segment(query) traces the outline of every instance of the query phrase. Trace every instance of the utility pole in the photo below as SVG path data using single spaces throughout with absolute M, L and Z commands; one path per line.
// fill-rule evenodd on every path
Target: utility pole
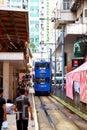
M 54 84 L 56 88 L 56 28 L 55 31 L 55 62 L 54 75 Z M 56 19 L 54 19 L 55 25 L 56 23 Z
M 63 25 L 62 28 L 62 92 L 64 89 L 64 73 L 65 75 L 64 70 L 64 29 L 65 29 Z
M 44 41 L 42 41 L 40 42 L 41 46 L 41 61 L 43 61 L 43 51 L 44 47 L 43 49 Z

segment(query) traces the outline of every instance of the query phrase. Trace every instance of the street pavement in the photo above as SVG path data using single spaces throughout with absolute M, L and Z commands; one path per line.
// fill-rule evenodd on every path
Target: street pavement
M 38 130 L 38 124 L 36 112 L 34 99 L 33 92 L 34 94 L 34 90 L 35 89 L 31 88 L 30 88 L 29 92 L 30 90 L 29 94 L 29 98 L 32 105 L 34 118 L 35 124 L 35 126 L 33 127 L 31 126 L 32 122 L 29 118 L 29 121 L 28 130 Z M 70 105 L 59 98 L 54 96 L 53 97 L 55 98 L 65 106 L 67 107 L 72 111 L 78 115 L 82 118 L 87 121 L 87 115 L 84 114 L 80 111 L 74 108 Z M 11 114 L 8 114 L 7 116 L 8 126 L 8 130 L 17 130 L 16 127 L 16 119 L 15 115 L 16 117 L 15 113 Z
M 7 116 L 8 126 L 8 130 L 17 130 L 16 127 L 16 122 L 15 113 L 11 114 L 8 114 Z M 30 119 L 29 121 L 28 130 L 36 130 L 34 129 L 36 128 L 31 126 L 32 123 Z

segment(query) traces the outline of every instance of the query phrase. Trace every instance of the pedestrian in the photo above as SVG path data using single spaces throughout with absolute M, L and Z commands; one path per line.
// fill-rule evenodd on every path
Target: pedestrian
M 19 92 L 20 88 L 21 87 L 17 87 L 16 94 L 16 98 L 20 96 Z
M 6 121 L 7 120 L 6 107 L 6 102 L 4 98 L 3 97 L 3 90 L 4 89 L 0 88 L 0 130 L 1 130 L 2 125 L 3 121 Z
M 30 104 L 28 96 L 25 95 L 25 90 L 26 89 L 22 88 L 20 90 L 20 96 L 16 98 L 15 103 L 13 109 L 14 110 L 16 111 L 16 122 L 17 130 L 28 130 L 28 126 L 29 114 L 29 110 L 30 112 L 31 120 L 34 120 L 32 110 L 32 108 Z
M 11 100 L 9 99 L 7 99 L 6 108 L 7 115 L 8 114 L 12 114 L 13 112 L 13 104 Z
M 27 84 L 25 88 L 25 95 L 28 96 L 29 92 L 29 84 Z

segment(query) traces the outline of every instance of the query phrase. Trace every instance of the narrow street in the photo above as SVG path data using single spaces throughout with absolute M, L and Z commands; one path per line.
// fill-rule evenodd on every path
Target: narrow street
M 79 117 L 74 113 L 72 112 L 61 104 L 51 97 L 48 97 L 43 96 L 39 97 L 35 97 L 36 108 L 38 119 L 39 124 L 39 128 L 40 130 L 44 130 L 45 127 L 48 130 L 52 130 L 50 129 L 55 130 L 87 130 L 87 125 L 86 121 L 85 121 Z
M 4 109 L 5 103 L 7 104 L 9 100 L 11 104 L 14 104 L 16 98 L 21 95 L 20 88 L 24 88 L 23 97 L 25 94 L 28 98 L 27 99 L 27 103 L 24 104 L 24 97 L 21 103 L 20 109 L 17 108 L 18 104 L 15 103 L 15 113 L 12 108 L 12 114 L 7 114 L 8 130 L 17 130 L 16 125 L 16 112 L 18 112 L 18 121 L 19 129 L 24 130 L 24 124 L 26 127 L 28 122 L 24 123 L 25 119 L 22 115 L 24 115 L 23 112 L 27 115 L 28 120 L 28 107 L 32 106 L 33 114 L 31 117 L 32 120 L 29 119 L 28 130 L 87 130 L 87 0 L 0 0 L 0 87 L 3 91 L 0 96 L 1 100 L 0 106 L 2 110 L 0 117 L 2 117 L 2 123 L 3 119 L 6 120 L 6 116 L 7 105 Z M 39 96 L 39 94 L 46 95 L 48 96 Z M 4 126 L 1 123 L 0 127 Z M 34 120 L 32 119 L 34 114 Z M 29 97 L 30 103 L 28 102 Z M 34 123 L 34 125 L 31 124 Z

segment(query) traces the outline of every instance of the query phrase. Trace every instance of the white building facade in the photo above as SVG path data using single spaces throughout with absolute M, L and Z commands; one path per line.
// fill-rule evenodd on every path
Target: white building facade
M 80 1 L 82 0 L 60 0 L 60 1 L 58 0 L 55 6 L 55 11 L 56 11 L 55 15 L 55 18 L 59 19 L 56 22 L 56 29 L 61 29 L 61 35 L 62 33 L 62 27 L 66 28 L 65 29 L 64 34 L 65 50 L 64 50 L 67 55 L 66 61 L 67 63 L 66 68 L 65 66 L 66 70 L 65 70 L 67 73 L 68 69 L 68 65 L 72 64 L 72 59 L 74 56 L 74 44 L 77 40 L 79 38 L 85 39 L 85 37 L 87 33 L 87 2 L 86 0 Z M 62 45 L 62 34 L 58 39 L 58 46 L 56 50 L 56 52 L 58 56 L 62 56 L 61 43 Z

